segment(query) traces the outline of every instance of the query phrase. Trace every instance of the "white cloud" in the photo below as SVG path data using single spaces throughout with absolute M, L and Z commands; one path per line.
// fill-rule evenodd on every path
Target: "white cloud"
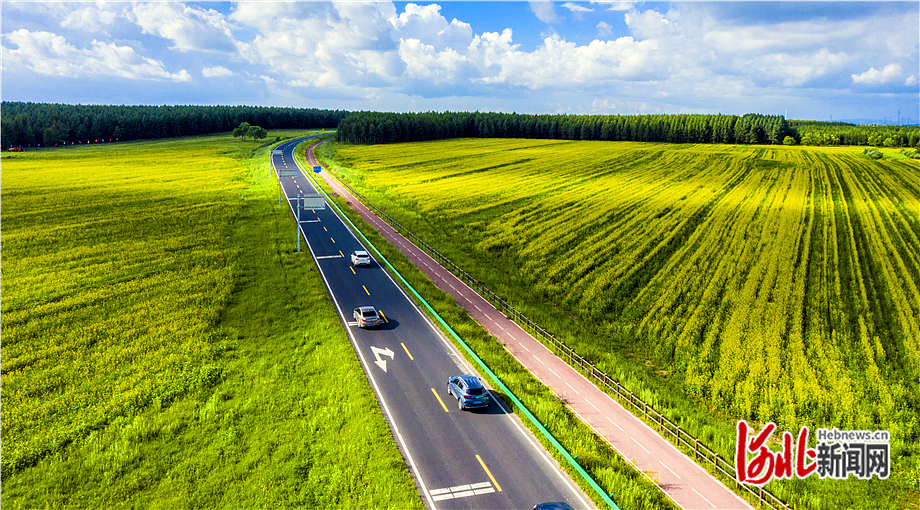
M 900 80 L 903 76 L 903 70 L 901 66 L 897 64 L 889 64 L 880 70 L 873 67 L 866 71 L 860 74 L 851 74 L 853 82 L 857 84 L 876 85 L 888 84 Z
M 555 35 L 545 38 L 542 46 L 531 52 L 521 52 L 511 42 L 511 31 L 506 29 L 502 34 L 488 33 L 475 40 L 473 46 L 475 58 L 480 64 L 480 69 L 491 69 L 496 71 L 480 78 L 481 83 L 523 86 L 531 89 L 601 87 L 612 80 L 631 79 L 645 80 L 656 76 L 662 66 L 656 65 L 655 44 L 644 41 L 636 41 L 630 37 L 623 37 L 613 41 L 595 40 L 583 47 Z
M 173 41 L 172 49 L 182 52 L 194 51 L 219 52 L 232 52 L 236 47 L 233 31 L 234 27 L 225 19 L 224 15 L 214 10 L 206 10 L 177 3 L 159 2 L 135 3 L 127 13 L 128 19 L 141 27 L 144 33 L 155 35 Z
M 130 79 L 184 82 L 192 78 L 185 69 L 173 74 L 167 71 L 161 61 L 139 56 L 131 46 L 124 46 L 92 40 L 91 48 L 79 49 L 68 43 L 64 37 L 45 31 L 32 32 L 24 28 L 4 35 L 5 39 L 16 45 L 17 49 L 2 48 L 4 64 L 4 68 L 25 67 L 39 74 L 74 78 L 85 77 L 117 77 Z
M 441 6 L 382 2 L 243 2 L 231 4 L 229 14 L 208 8 L 208 3 L 190 4 L 168 2 L 35 4 L 38 16 L 20 2 L 4 4 L 4 26 L 13 31 L 3 35 L 3 69 L 27 69 L 39 74 L 65 76 L 121 76 L 147 80 L 191 80 L 184 68 L 202 69 L 196 79 L 238 77 L 263 96 L 278 101 L 309 88 L 317 97 L 341 99 L 346 106 L 360 109 L 372 96 L 375 105 L 387 110 L 386 101 L 422 95 L 434 108 L 436 97 L 456 106 L 462 97 L 472 97 L 473 110 L 483 105 L 511 110 L 526 96 L 543 105 L 578 101 L 587 112 L 618 108 L 624 111 L 762 111 L 763 97 L 817 96 L 859 98 L 854 94 L 909 93 L 919 77 L 917 9 L 865 8 L 865 15 L 855 16 L 860 4 L 848 4 L 849 15 L 834 16 L 832 6 L 815 5 L 802 14 L 786 8 L 756 4 L 674 2 L 663 8 L 645 10 L 638 2 L 571 1 L 555 5 L 548 1 L 533 1 L 512 7 L 527 18 L 516 26 L 539 33 L 541 24 L 527 15 L 528 8 L 542 23 L 560 23 L 599 10 L 594 40 L 572 38 L 569 25 L 552 26 L 542 40 L 524 50 L 512 35 L 528 41 L 531 34 L 515 34 L 509 29 L 480 33 L 466 21 L 444 18 Z M 617 27 L 609 11 L 619 11 L 629 36 L 614 39 Z M 252 74 L 236 69 L 241 61 Z
M 556 13 L 552 1 L 540 0 L 528 0 L 530 9 L 537 17 L 541 21 L 545 23 L 556 23 L 562 20 Z
M 414 79 L 424 80 L 433 85 L 438 85 L 446 83 L 455 83 L 462 68 L 467 67 L 469 60 L 458 52 L 450 48 L 437 53 L 434 46 L 425 44 L 417 39 L 401 40 L 399 55 L 405 64 L 408 77 Z
M 449 47 L 458 50 L 464 49 L 469 46 L 473 34 L 471 25 L 454 19 L 449 23 L 440 13 L 441 6 L 434 4 L 422 7 L 410 3 L 406 5 L 405 11 L 398 16 L 390 19 L 397 37 L 402 40 L 417 39 L 433 46 L 439 51 Z
M 591 0 L 591 4 L 599 4 L 605 6 L 606 10 L 613 11 L 626 11 L 632 9 L 638 3 L 637 1 L 617 0 Z
M 583 20 L 585 14 L 583 13 L 594 12 L 594 9 L 586 7 L 579 3 L 567 2 L 561 5 L 572 12 L 578 20 Z
M 609 24 L 602 21 L 597 24 L 596 28 L 598 29 L 598 37 L 605 37 L 613 34 L 613 27 Z
M 229 77 L 235 75 L 232 71 L 225 67 L 221 66 L 215 66 L 213 67 L 206 67 L 202 69 L 202 76 L 210 78 L 211 77 Z
M 95 5 L 85 6 L 70 12 L 65 12 L 63 20 L 59 23 L 62 28 L 90 31 L 98 33 L 102 26 L 110 26 L 115 23 L 120 13 L 111 9 L 111 5 L 103 2 L 97 2 Z
M 581 4 L 571 2 L 567 2 L 561 5 L 573 12 L 594 12 L 594 9 L 588 8 Z

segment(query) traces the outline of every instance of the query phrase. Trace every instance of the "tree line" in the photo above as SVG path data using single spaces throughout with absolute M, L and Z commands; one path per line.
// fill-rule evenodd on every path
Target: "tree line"
M 496 138 L 528 138 L 685 143 L 766 144 L 848 145 L 889 144 L 893 147 L 915 147 L 920 139 L 920 127 L 858 126 L 853 124 L 787 121 L 784 116 L 754 114 L 730 115 L 679 114 L 673 115 L 543 115 L 467 112 L 390 113 L 363 111 L 353 113 L 343 119 L 337 129 L 338 140 L 348 143 L 365 144 L 403 142 L 463 137 Z
M 269 129 L 289 129 L 309 127 L 337 128 L 339 141 L 358 144 L 391 143 L 465 137 L 496 138 L 528 138 L 686 143 L 844 145 L 899 147 L 918 147 L 920 143 L 920 126 L 862 126 L 840 122 L 790 121 L 781 116 L 755 114 L 737 115 L 676 114 L 644 115 L 542 115 L 471 112 L 388 113 L 382 112 L 239 106 L 120 106 L 3 102 L 0 106 L 0 142 L 3 148 L 49 146 L 61 144 L 190 136 L 232 131 L 244 123 Z M 248 132 L 237 136 L 252 136 Z
M 883 147 L 917 147 L 920 142 L 920 126 L 868 125 L 855 125 L 846 123 L 834 122 L 804 121 L 790 121 L 790 126 L 798 133 L 798 142 L 804 145 L 833 146 L 840 145 L 854 145 Z
M 0 143 L 4 149 L 12 147 L 46 146 L 103 141 L 151 139 L 199 135 L 231 131 L 244 122 L 270 129 L 292 129 L 310 127 L 334 128 L 349 112 L 342 110 L 240 106 L 133 106 L 77 105 L 13 102 L 4 101 L 0 106 Z

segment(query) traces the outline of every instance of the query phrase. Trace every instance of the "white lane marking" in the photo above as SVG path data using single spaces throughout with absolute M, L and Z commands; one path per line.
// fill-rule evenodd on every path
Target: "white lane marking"
M 540 358 L 535 355 L 534 354 L 534 358 L 542 364 L 546 365 L 545 364 L 545 362 L 543 362 Z
M 342 258 L 341 255 L 329 255 L 325 256 L 316 256 L 315 258 L 318 260 L 328 259 L 337 258 Z
M 713 504 L 706 498 L 695 489 L 696 488 L 691 487 L 692 490 L 711 506 L 714 508 L 718 508 Z
M 615 422 L 610 418 L 608 416 L 607 419 L 609 421 L 616 426 L 616 427 L 622 431 L 624 430 Z
M 530 352 L 529 348 L 524 344 L 519 344 L 525 351 Z
M 473 305 L 478 311 L 483 312 L 483 310 L 476 305 L 475 304 Z
M 505 331 L 504 328 L 501 327 L 497 322 L 493 321 L 493 324 L 500 329 L 500 330 Z
M 567 382 L 565 384 L 573 391 L 577 394 L 581 394 L 576 389 Z
M 548 367 L 546 368 L 551 371 L 556 377 L 561 379 L 561 378 L 552 368 Z
M 675 476 L 679 479 L 681 479 L 681 477 L 675 472 L 666 465 L 660 460 L 659 459 L 659 463 L 669 471 Z
M 447 488 L 435 489 L 430 491 L 433 500 L 437 501 L 453 499 L 485 494 L 494 493 L 495 489 L 490 482 L 483 482 L 472 484 L 455 486 Z
M 641 448 L 645 451 L 650 454 L 650 451 L 645 448 L 642 444 L 638 442 L 635 438 L 631 437 L 632 440 Z
M 600 412 L 600 409 L 590 401 L 586 399 L 585 398 L 585 402 L 586 402 L 593 407 L 599 412 Z

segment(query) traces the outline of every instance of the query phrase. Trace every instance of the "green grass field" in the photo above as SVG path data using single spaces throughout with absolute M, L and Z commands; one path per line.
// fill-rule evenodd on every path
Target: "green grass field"
M 731 460 L 735 420 L 776 421 L 781 430 L 798 431 L 798 427 L 883 428 L 892 432 L 893 477 L 883 481 L 793 480 L 769 487 L 800 508 L 870 508 L 910 506 L 920 490 L 920 398 L 920 166 L 916 161 L 890 157 L 874 162 L 855 148 L 713 146 L 533 140 L 453 140 L 378 146 L 324 146 L 320 153 L 338 174 L 374 202 L 590 359 Z
M 422 507 L 421 500 L 310 258 L 295 252 L 296 236 L 287 206 L 277 204 L 277 182 L 269 175 L 267 149 L 224 136 L 33 152 L 2 157 L 2 282 L 2 507 L 7 508 L 140 508 Z

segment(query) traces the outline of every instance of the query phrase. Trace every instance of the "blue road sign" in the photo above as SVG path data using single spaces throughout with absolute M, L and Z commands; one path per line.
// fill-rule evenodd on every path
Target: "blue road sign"
M 313 170 L 315 173 L 320 173 L 322 168 L 321 166 L 315 166 L 314 165 Z

